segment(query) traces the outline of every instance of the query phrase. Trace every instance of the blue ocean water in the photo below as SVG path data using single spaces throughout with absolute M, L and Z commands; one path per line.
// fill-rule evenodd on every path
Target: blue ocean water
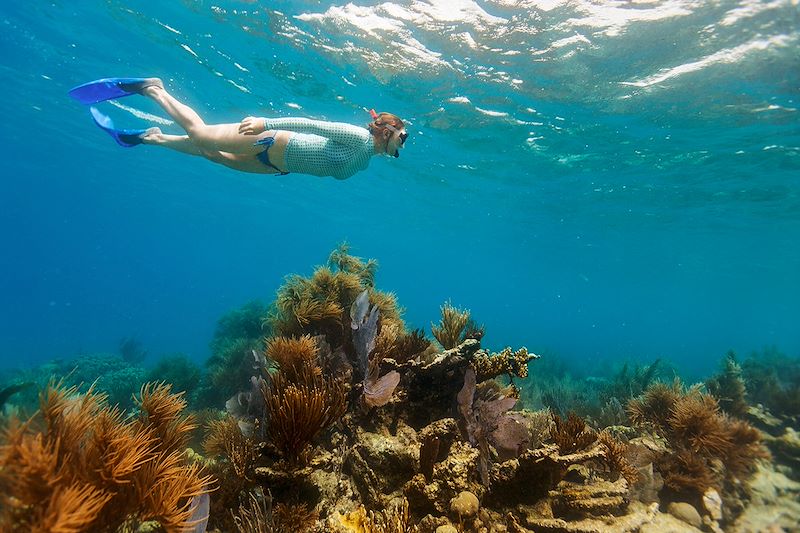
M 428 328 L 448 299 L 486 325 L 488 347 L 521 346 L 583 362 L 667 357 L 689 373 L 712 369 L 729 348 L 745 354 L 771 344 L 794 356 L 800 351 L 800 12 L 796 1 L 701 1 L 417 0 L 406 2 L 197 1 L 151 2 L 38 1 L 6 3 L 0 9 L 0 62 L 3 166 L 0 199 L 0 367 L 23 366 L 82 352 L 115 352 L 122 337 L 136 336 L 151 354 L 182 352 L 203 361 L 217 318 L 254 297 L 269 302 L 287 273 L 307 274 L 345 239 L 355 255 L 379 259 L 378 286 L 397 294 L 409 326 Z M 160 76 L 178 98 L 195 107 L 208 123 L 237 121 L 246 116 L 299 116 L 366 125 L 369 107 L 394 112 L 408 121 L 411 135 L 400 159 L 374 158 L 368 170 L 344 182 L 292 174 L 284 177 L 240 174 L 203 160 L 152 147 L 120 148 L 92 124 L 86 109 L 65 95 L 72 85 L 107 76 Z M 122 126 L 178 130 L 151 101 L 135 96 L 101 106 Z

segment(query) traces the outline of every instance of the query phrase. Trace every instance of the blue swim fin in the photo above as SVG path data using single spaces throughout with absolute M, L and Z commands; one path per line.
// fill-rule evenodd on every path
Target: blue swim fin
M 103 114 L 94 107 L 90 107 L 90 111 L 96 125 L 111 135 L 120 146 L 127 147 L 132 147 L 143 143 L 141 136 L 148 130 L 144 129 L 125 129 L 121 130 L 115 129 L 112 120 L 108 116 Z
M 96 80 L 77 86 L 70 90 L 68 94 L 81 103 L 86 105 L 96 103 L 107 100 L 114 99 L 139 93 L 123 89 L 122 86 L 136 84 L 146 81 L 148 78 L 106 78 Z

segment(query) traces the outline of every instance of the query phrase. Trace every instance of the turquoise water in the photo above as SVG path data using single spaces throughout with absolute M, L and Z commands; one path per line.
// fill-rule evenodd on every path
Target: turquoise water
M 286 273 L 308 274 L 344 239 L 356 255 L 379 259 L 378 287 L 397 293 L 409 325 L 428 328 L 448 298 L 487 326 L 487 346 L 519 345 L 581 361 L 665 357 L 679 362 L 688 373 L 713 369 L 728 348 L 744 354 L 771 344 L 792 355 L 800 354 L 800 17 L 796 1 L 560 2 L 556 0 L 365 2 L 187 2 L 6 2 L 0 10 L 0 60 L 3 168 L 0 201 L 0 367 L 25 365 L 82 352 L 115 352 L 122 337 L 136 336 L 151 354 L 182 352 L 204 361 L 217 317 L 253 298 L 270 301 Z M 400 159 L 374 158 L 368 170 L 344 182 L 299 175 L 250 176 L 154 147 L 120 148 L 92 124 L 86 109 L 65 95 L 73 85 L 107 76 L 161 76 L 177 97 L 196 107 L 207 122 L 235 122 L 247 115 L 297 116 L 366 124 L 370 107 L 396 113 L 408 121 L 411 135 Z M 153 103 L 138 96 L 101 106 L 122 126 L 177 129 Z

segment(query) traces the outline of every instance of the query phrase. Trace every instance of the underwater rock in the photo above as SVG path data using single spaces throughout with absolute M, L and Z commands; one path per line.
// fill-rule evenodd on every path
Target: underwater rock
M 449 524 L 445 524 L 447 525 L 443 525 L 436 528 L 435 533 L 458 533 L 458 530 L 453 526 Z
M 774 416 L 761 404 L 748 407 L 746 418 L 748 421 L 763 432 L 775 436 L 780 435 L 783 425 L 780 419 Z
M 445 418 L 428 425 L 419 432 L 420 450 L 419 458 L 420 466 L 420 471 L 425 475 L 426 479 L 430 482 L 432 478 L 434 465 L 445 458 L 449 453 L 450 448 L 455 441 L 459 440 L 460 435 L 456 421 L 452 418 Z
M 444 515 L 449 511 L 451 500 L 462 491 L 469 491 L 477 495 L 482 495 L 485 489 L 480 484 L 476 476 L 478 465 L 478 458 L 479 452 L 468 443 L 460 442 L 454 442 L 446 459 L 435 465 L 433 473 L 433 481 L 428 483 L 423 474 L 417 474 L 404 486 L 404 491 L 412 509 L 418 509 L 423 512 Z
M 491 473 L 491 491 L 487 496 L 491 505 L 498 504 L 505 506 L 517 504 L 530 504 L 543 497 L 561 481 L 571 465 L 604 458 L 605 450 L 602 446 L 596 446 L 586 451 L 561 456 L 556 445 L 549 444 L 540 448 L 528 450 L 517 458 L 493 466 Z
M 711 519 L 715 521 L 718 521 L 722 519 L 722 499 L 719 493 L 714 488 L 710 488 L 703 494 L 703 504 Z
M 683 521 L 667 513 L 655 512 L 651 521 L 641 526 L 638 533 L 702 533 L 702 530 L 694 527 Z
M 474 339 L 468 339 L 455 348 L 438 354 L 431 360 L 411 360 L 399 365 L 392 365 L 393 360 L 383 360 L 380 371 L 387 372 L 397 369 L 404 376 L 401 385 L 405 387 L 404 401 L 402 407 L 402 415 L 411 426 L 419 428 L 438 420 L 452 416 L 452 402 L 463 385 L 464 372 L 472 357 L 480 349 L 480 342 Z
M 639 437 L 628 442 L 628 449 L 626 457 L 629 462 L 638 471 L 639 479 L 631 486 L 630 498 L 646 503 L 659 501 L 658 494 L 664 486 L 662 475 L 654 467 L 654 461 L 666 453 L 667 449 L 664 443 L 648 437 Z
M 761 463 L 749 484 L 750 494 L 750 500 L 747 506 L 732 525 L 724 527 L 727 533 L 752 533 L 797 531 L 800 523 L 800 483 L 789 478 L 781 472 L 776 471 L 774 465 L 766 463 Z
M 778 461 L 791 467 L 795 472 L 795 477 L 800 476 L 800 434 L 793 427 L 787 427 L 781 435 L 775 438 L 765 438 L 765 443 Z
M 390 494 L 399 489 L 414 476 L 417 470 L 416 441 L 416 432 L 400 420 L 394 436 L 387 431 L 376 433 L 360 430 L 357 434 L 357 441 L 348 456 L 346 467 L 363 498 L 363 502 L 372 505 L 380 502 L 381 494 Z
M 572 516 L 598 516 L 610 514 L 621 514 L 627 505 L 627 499 L 628 487 L 627 482 L 624 478 L 620 478 L 615 482 L 600 480 L 589 481 L 585 483 L 576 483 L 563 481 L 553 490 L 549 491 L 548 495 L 552 502 L 552 507 L 555 515 L 563 517 Z
M 478 514 L 479 506 L 478 498 L 472 493 L 468 491 L 463 491 L 450 501 L 450 512 L 454 515 L 458 517 L 460 521 L 473 518 Z
M 672 515 L 682 521 L 695 527 L 700 528 L 703 522 L 699 512 L 691 504 L 684 502 L 672 502 L 667 506 L 667 511 Z
M 619 516 L 608 516 L 569 521 L 561 518 L 540 518 L 529 515 L 523 517 L 524 527 L 519 524 L 513 516 L 509 514 L 508 518 L 511 532 L 527 533 L 531 530 L 536 533 L 629 533 L 639 531 L 645 531 L 644 526 L 653 521 L 657 513 L 657 504 L 646 505 L 636 502 L 628 508 L 627 514 Z M 663 533 L 665 531 L 649 529 L 650 533 Z M 688 531 L 686 530 L 674 529 L 675 533 Z

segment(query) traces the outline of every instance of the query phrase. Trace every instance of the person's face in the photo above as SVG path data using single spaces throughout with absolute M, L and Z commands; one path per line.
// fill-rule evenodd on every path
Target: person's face
M 399 130 L 390 125 L 386 124 L 386 130 L 390 134 L 387 140 L 386 153 L 395 157 L 399 157 L 399 149 L 403 146 L 408 135 L 403 128 Z

